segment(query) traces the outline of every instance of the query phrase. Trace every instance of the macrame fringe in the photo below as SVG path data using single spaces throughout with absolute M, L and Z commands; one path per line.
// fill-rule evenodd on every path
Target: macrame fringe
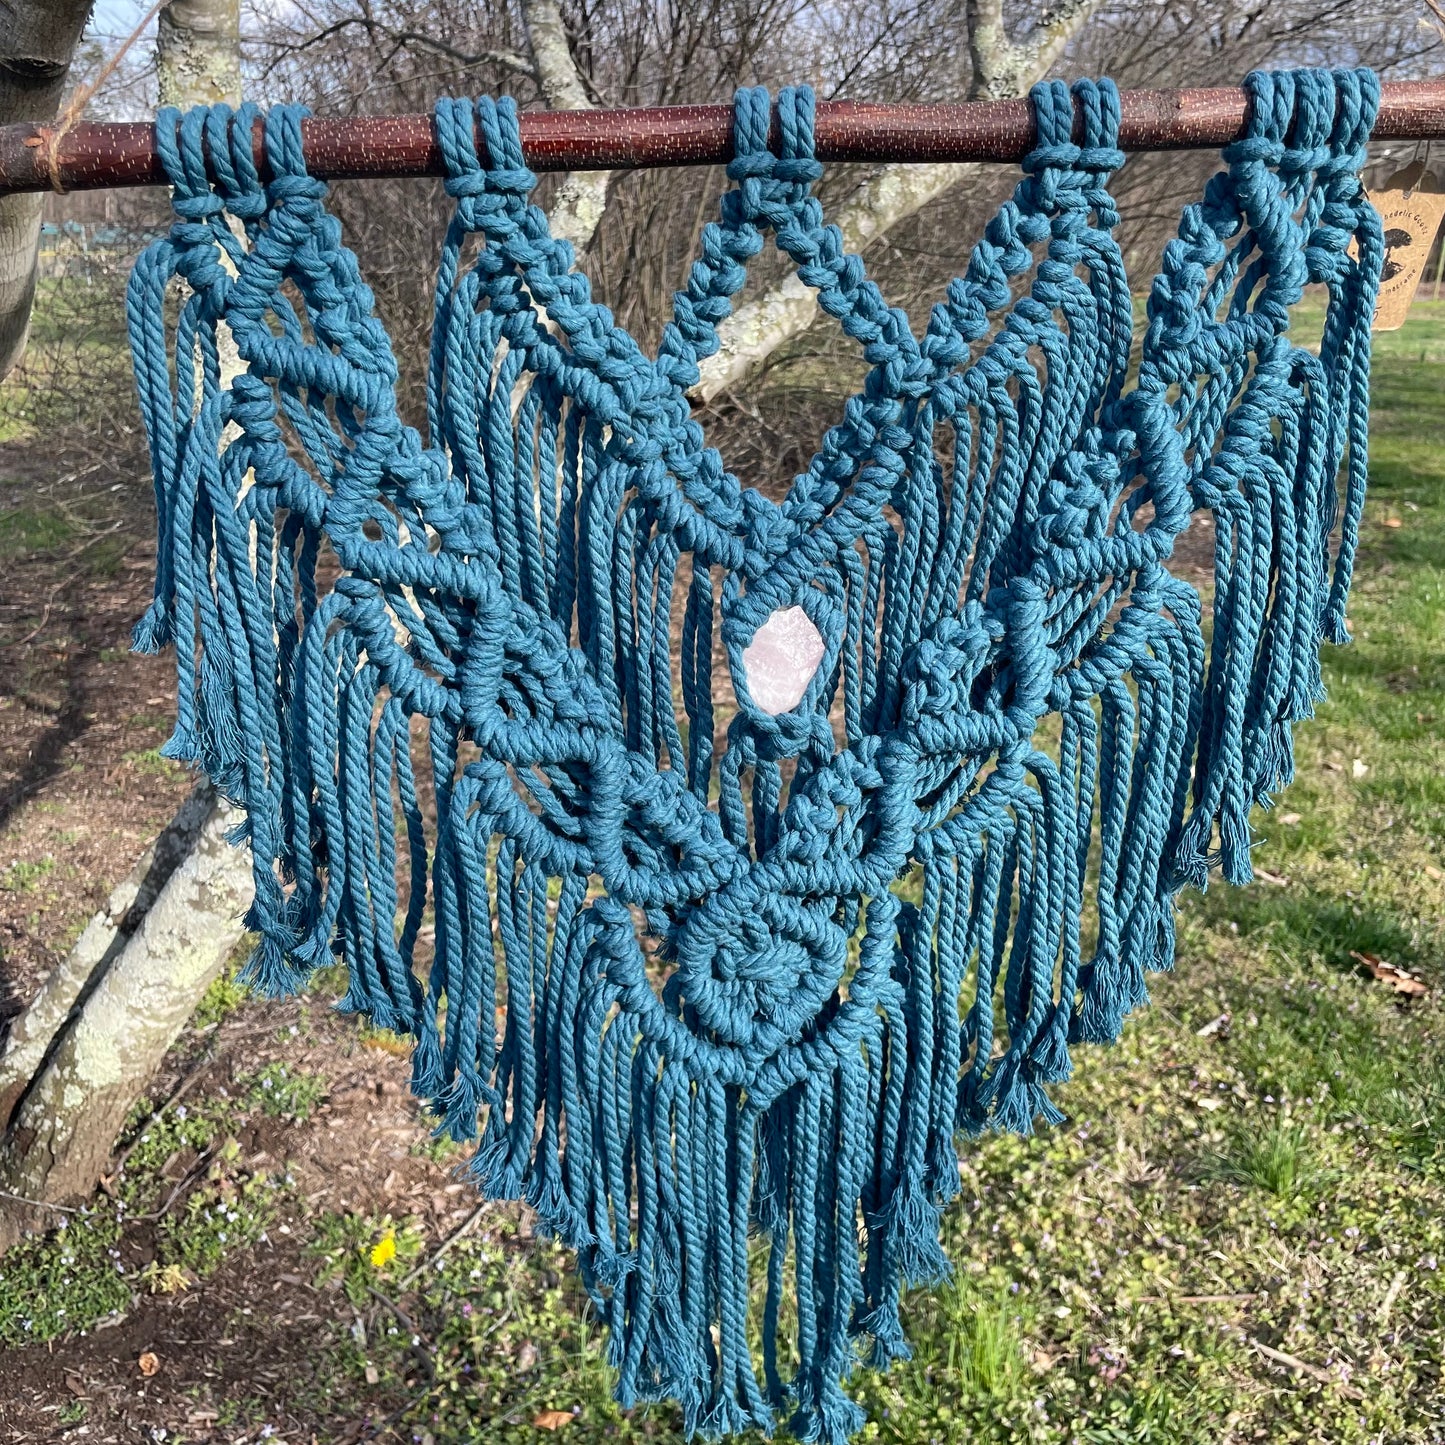
M 1252 75 L 1253 125 L 1167 249 L 1131 387 L 1132 309 L 1106 180 L 1117 165 L 1118 95 L 1108 82 L 1034 89 L 1039 147 L 920 339 L 880 295 L 812 199 L 811 93 L 779 96 L 780 151 L 769 153 L 770 98 L 739 92 L 732 180 L 653 361 L 607 315 L 533 206 L 511 102 L 441 102 L 436 123 L 456 208 L 439 265 L 425 444 L 396 417 L 395 362 L 356 263 L 303 164 L 297 108 L 266 114 L 267 185 L 252 168 L 252 107 L 160 114 L 156 133 L 180 220 L 137 264 L 130 287 L 131 342 L 155 475 L 160 542 L 155 599 L 134 633 L 139 649 L 177 648 L 180 706 L 166 756 L 201 765 L 245 810 L 256 870 L 254 987 L 285 994 L 337 956 L 350 977 L 341 1006 L 414 1038 L 413 1083 L 452 1138 L 478 1140 L 470 1174 L 489 1197 L 524 1199 L 569 1247 L 608 1333 L 621 1403 L 676 1398 L 689 1432 L 714 1437 L 787 1417 L 799 1439 L 840 1445 L 863 1421 L 841 1387 L 856 1358 L 906 1358 L 900 1290 L 947 1278 L 939 1215 L 958 1189 L 957 1136 L 1061 1121 L 1047 1090 L 1070 1077 L 1072 1043 L 1111 1041 L 1174 955 L 1173 900 L 1181 883 L 1249 879 L 1249 810 L 1292 776 L 1290 729 L 1320 699 L 1319 642 L 1340 639 L 1363 495 L 1370 318 L 1383 247 L 1356 173 L 1379 93 L 1369 72 Z M 768 230 L 871 363 L 867 382 L 780 505 L 738 485 L 690 417 L 686 393 Z M 827 649 L 803 702 L 779 717 L 752 706 L 739 654 L 772 611 L 804 607 Z M 1198 594 L 1164 566 L 1178 535 L 1201 510 L 1215 526 L 1215 586 L 1208 652 Z M 1329 288 L 1319 355 L 1287 340 L 1288 312 L 1309 282 Z M 721 635 L 740 706 L 716 749 L 713 656 Z M 224 321 L 248 370 L 222 386 L 217 331 Z M 173 276 L 189 286 L 171 339 L 163 302 Z M 677 715 L 671 640 L 675 596 L 682 607 Z

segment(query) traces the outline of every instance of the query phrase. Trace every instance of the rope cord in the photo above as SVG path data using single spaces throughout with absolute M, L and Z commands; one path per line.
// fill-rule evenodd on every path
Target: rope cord
M 471 1173 L 488 1196 L 525 1198 L 572 1249 L 609 1334 L 621 1402 L 676 1398 L 689 1429 L 711 1437 L 788 1415 L 800 1439 L 844 1442 L 862 1418 L 841 1387 L 862 1345 L 879 1361 L 905 1354 L 899 1288 L 947 1275 L 938 1214 L 958 1188 L 957 1136 L 1061 1119 L 1045 1089 L 1069 1076 L 1072 1042 L 1112 1040 L 1174 951 L 1173 899 L 1185 882 L 1251 878 L 1249 812 L 1292 776 L 1291 727 L 1320 700 L 1319 643 L 1340 640 L 1364 493 L 1371 314 L 1383 258 L 1380 224 L 1357 179 L 1380 90 L 1365 70 L 1251 74 L 1252 124 L 1167 245 L 1138 346 L 1109 177 L 1121 164 L 1118 93 L 1108 80 L 1034 87 L 1039 145 L 920 336 L 884 298 L 813 197 L 812 92 L 782 90 L 775 154 L 766 91 L 739 90 L 728 189 L 651 359 L 600 304 L 535 205 L 511 100 L 442 100 L 435 118 L 455 208 L 438 267 L 425 440 L 397 417 L 395 360 L 359 269 L 303 160 L 297 107 L 266 114 L 267 185 L 251 164 L 252 107 L 162 113 L 156 125 L 179 219 L 138 261 L 130 285 L 130 344 L 152 450 L 160 534 L 156 592 L 136 645 L 177 647 L 178 722 L 165 754 L 199 764 L 246 809 L 256 877 L 250 980 L 272 994 L 296 988 L 335 952 L 350 970 L 344 1006 L 415 1038 L 413 1084 L 455 1139 L 479 1138 Z M 690 415 L 686 394 L 768 233 L 868 361 L 867 380 L 780 502 L 738 482 Z M 824 657 L 799 704 L 776 716 L 754 703 L 742 654 L 770 616 L 800 607 L 823 641 Z M 1199 594 L 1165 566 L 1177 537 L 1203 511 L 1216 530 L 1212 635 L 1206 647 Z M 1319 354 L 1292 344 L 1288 316 L 1308 283 L 1328 291 Z M 749 1236 L 766 1237 L 761 1372 L 748 1347 Z M 224 321 L 247 368 L 223 387 L 215 336 Z M 738 706 L 717 739 L 718 637 Z M 162 301 L 174 275 L 191 287 L 169 331 Z M 340 571 L 329 591 L 317 577 L 327 548 Z

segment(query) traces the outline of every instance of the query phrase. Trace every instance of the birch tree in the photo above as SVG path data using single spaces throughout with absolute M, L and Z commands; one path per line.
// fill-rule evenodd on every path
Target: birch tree
M 49 122 L 55 120 L 73 57 L 95 0 L 13 0 L 0 6 L 0 124 L 22 121 Z M 0 379 L 7 375 L 24 353 L 35 292 L 43 197 L 32 193 L 0 198 Z

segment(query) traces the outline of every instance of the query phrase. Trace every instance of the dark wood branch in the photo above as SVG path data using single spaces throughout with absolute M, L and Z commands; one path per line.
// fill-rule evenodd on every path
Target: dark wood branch
M 1018 162 L 1033 145 L 1032 111 L 1024 99 L 935 105 L 895 105 L 856 101 L 819 102 L 816 120 L 816 152 L 823 161 L 930 163 L 975 161 Z M 731 156 L 731 106 L 710 105 L 562 112 L 530 111 L 521 118 L 526 161 L 535 171 L 608 170 L 725 163 Z M 48 189 L 79 190 L 165 183 L 150 123 L 78 124 L 60 137 L 51 174 L 51 128 L 33 123 L 0 127 L 0 195 Z M 310 173 L 324 179 L 404 177 L 444 173 L 429 115 L 312 119 L 301 123 Z M 1240 88 L 1124 91 L 1119 141 L 1125 151 L 1215 149 L 1244 134 L 1248 96 Z M 1374 135 L 1376 139 L 1445 139 L 1445 81 L 1386 83 Z M 263 135 L 258 121 L 254 141 L 257 164 L 266 177 Z

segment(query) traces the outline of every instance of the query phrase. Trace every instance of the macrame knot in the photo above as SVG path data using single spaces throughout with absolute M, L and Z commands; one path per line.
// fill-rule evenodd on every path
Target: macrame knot
M 815 98 L 811 87 L 786 87 L 779 92 L 777 103 L 781 140 L 779 157 L 772 173 L 777 179 L 805 188 L 816 182 L 822 176 L 823 166 L 814 156 L 814 130 Z
M 1118 88 L 1112 80 L 1079 79 L 1071 86 L 1071 95 L 1080 117 L 1081 137 L 1077 168 L 1092 175 L 1097 180 L 1102 180 L 1122 166 L 1126 157 L 1117 144 L 1121 112 Z
M 772 176 L 778 159 L 768 149 L 768 136 L 772 115 L 772 103 L 770 94 L 765 87 L 739 87 L 734 96 L 733 142 L 734 154 L 727 167 L 729 179 L 741 182 Z
M 1061 474 L 1049 479 L 1040 502 L 1040 514 L 1032 534 L 1035 553 L 1045 554 L 1054 546 L 1077 547 L 1086 540 L 1097 541 L 1105 535 L 1120 476 L 1120 463 L 1117 455 L 1103 451 L 1101 433 L 1096 428 L 1082 438 L 1082 448 L 1070 452 L 1062 459 Z

